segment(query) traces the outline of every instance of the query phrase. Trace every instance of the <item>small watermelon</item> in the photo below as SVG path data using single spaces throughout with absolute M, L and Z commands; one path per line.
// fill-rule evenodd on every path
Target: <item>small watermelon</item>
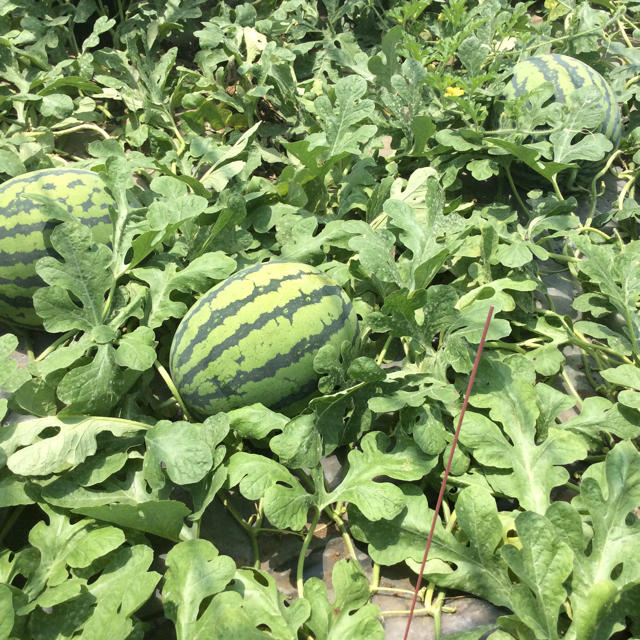
M 17 324 L 38 328 L 42 323 L 33 308 L 33 293 L 45 284 L 36 273 L 35 265 L 40 258 L 47 255 L 56 255 L 49 242 L 50 233 L 56 222 L 47 218 L 42 209 L 42 204 L 33 196 L 46 196 L 59 203 L 69 212 L 91 227 L 94 239 L 101 242 L 108 242 L 111 236 L 111 225 L 108 208 L 113 202 L 98 174 L 88 170 L 65 167 L 39 170 L 18 176 L 2 184 L 0 190 L 0 317 Z
M 554 95 L 556 101 L 571 106 L 572 96 L 576 90 L 584 86 L 592 85 L 597 88 L 601 96 L 602 122 L 597 132 L 604 134 L 612 143 L 615 150 L 620 141 L 622 130 L 620 109 L 612 89 L 602 76 L 587 64 L 569 56 L 558 54 L 543 54 L 520 61 L 515 65 L 511 79 L 505 90 L 505 98 L 518 97 L 535 89 L 546 82 L 551 82 L 555 88 Z
M 194 304 L 181 321 L 172 342 L 170 353 L 170 371 L 176 386 L 187 406 L 198 415 L 205 416 L 258 402 L 275 409 L 285 409 L 297 401 L 307 397 L 316 389 L 317 375 L 313 368 L 313 358 L 322 346 L 329 344 L 339 348 L 343 341 L 353 342 L 357 332 L 357 318 L 351 302 L 340 286 L 316 268 L 301 263 L 271 262 L 243 269 L 211 289 Z

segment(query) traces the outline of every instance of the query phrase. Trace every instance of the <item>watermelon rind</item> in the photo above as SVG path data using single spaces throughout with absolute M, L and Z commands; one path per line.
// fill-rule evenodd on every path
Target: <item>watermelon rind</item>
M 351 302 L 342 288 L 317 268 L 302 263 L 286 262 L 270 262 L 243 269 L 206 292 L 184 316 L 174 336 L 170 353 L 170 369 L 172 377 L 186 405 L 197 415 L 206 416 L 258 402 L 275 409 L 285 409 L 316 391 L 318 377 L 313 368 L 313 358 L 322 346 L 330 344 L 339 349 L 344 341 L 353 342 L 357 333 L 357 317 Z
M 622 132 L 621 112 L 613 91 L 605 79 L 594 69 L 580 60 L 566 55 L 552 53 L 533 56 L 517 63 L 505 92 L 506 98 L 519 97 L 535 89 L 545 82 L 552 82 L 555 98 L 558 102 L 571 105 L 572 93 L 584 86 L 595 86 L 600 92 L 603 117 L 600 127 L 597 131 L 607 137 L 612 142 L 614 150 L 618 146 Z
M 111 239 L 112 228 L 108 210 L 113 201 L 99 175 L 89 170 L 71 167 L 43 169 L 23 174 L 6 181 L 0 187 L 0 318 L 11 324 L 40 328 L 42 323 L 33 308 L 33 293 L 44 284 L 36 272 L 36 262 L 45 255 L 57 256 L 50 243 L 50 235 L 57 222 L 48 218 L 43 209 L 42 197 L 49 198 L 92 229 L 93 239 L 98 242 L 107 242 Z

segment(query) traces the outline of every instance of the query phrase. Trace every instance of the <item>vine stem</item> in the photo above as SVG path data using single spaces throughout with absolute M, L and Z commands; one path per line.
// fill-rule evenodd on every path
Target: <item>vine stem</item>
M 523 201 L 515 185 L 509 166 L 505 167 L 506 176 L 512 192 L 522 210 L 529 216 L 529 210 Z
M 383 587 L 377 586 L 374 592 L 383 592 L 401 594 L 408 594 L 412 595 L 414 590 L 389 587 Z
M 348 553 L 354 562 L 359 563 L 353 543 L 344 523 L 341 517 L 337 511 L 328 507 L 324 510 L 335 523 L 340 533 Z
M 434 606 L 434 611 L 433 615 L 434 621 L 434 640 L 441 640 L 441 614 L 444 610 L 442 605 L 444 598 L 444 592 L 440 592 L 436 598 Z
M 622 37 L 627 45 L 630 49 L 634 49 L 634 46 L 631 41 L 630 41 L 623 24 L 621 20 L 618 20 L 617 23 L 619 31 Z
M 632 320 L 630 313 L 628 308 L 624 308 L 624 313 L 625 319 L 629 333 L 629 336 L 631 340 L 632 348 L 632 356 L 633 360 L 636 365 L 640 365 L 640 362 L 638 358 L 638 347 Z
M 343 521 L 340 515 L 344 503 L 340 500 L 334 508 L 330 505 L 323 507 L 324 513 L 335 523 L 340 533 L 348 553 L 352 560 L 359 566 L 361 566 L 357 557 L 354 545 Z M 301 470 L 297 470 L 296 475 L 304 486 L 311 492 L 314 493 L 314 487 L 310 478 Z
M 192 418 L 189 413 L 182 398 L 169 374 L 161 363 L 156 359 L 154 366 L 164 381 L 169 390 L 175 398 L 182 410 L 186 420 L 191 422 Z
M 620 192 L 617 202 L 618 209 L 622 211 L 623 207 L 624 201 L 629 191 L 635 183 L 637 179 L 637 174 L 634 174 L 630 179 L 626 181 Z
M 25 333 L 24 336 L 25 347 L 27 352 L 28 361 L 33 363 L 34 359 L 34 352 L 33 343 L 31 337 L 29 333 Z
M 564 201 L 564 198 L 560 190 L 557 180 L 557 176 L 553 175 L 550 180 L 554 189 L 554 191 L 556 195 L 560 201 Z
M 304 540 L 298 557 L 297 568 L 297 589 L 299 598 L 304 598 L 304 589 L 303 576 L 305 556 L 312 539 L 320 517 L 320 510 L 314 507 L 314 513 L 308 530 Z
M 589 211 L 589 216 L 585 225 L 588 227 L 591 223 L 596 213 L 597 203 L 598 199 L 604 192 L 606 188 L 604 184 L 600 193 L 597 192 L 597 181 L 601 178 L 610 170 L 615 159 L 622 153 L 619 149 L 609 156 L 604 166 L 593 178 L 590 185 L 590 189 L 591 201 Z
M 607 240 L 611 240 L 611 236 L 607 235 L 606 233 L 599 229 L 591 226 L 583 226 L 576 229 L 579 233 L 585 231 L 597 234 Z
M 379 367 L 383 362 L 387 351 L 390 344 L 392 340 L 392 336 L 391 335 L 387 337 L 387 338 L 380 353 L 376 359 L 376 363 Z
M 379 586 L 380 580 L 380 572 L 381 568 L 379 564 L 374 562 L 373 565 L 372 575 L 372 579 L 370 585 L 370 591 L 373 593 L 383 590 L 387 590 L 387 588 L 381 587 Z
M 110 139 L 111 137 L 106 131 L 97 125 L 90 123 L 86 123 L 79 125 L 73 126 L 65 129 L 52 131 L 53 135 L 63 135 L 77 131 L 84 130 L 90 130 L 94 131 L 100 135 L 105 139 Z
M 258 541 L 258 536 L 261 530 L 264 517 L 263 500 L 262 497 L 259 501 L 255 521 L 251 528 L 255 531 L 255 535 L 251 536 L 254 555 L 254 568 L 260 568 L 260 553 Z
M 75 335 L 76 331 L 74 330 L 70 330 L 60 336 L 38 355 L 35 359 L 36 362 L 42 360 L 52 353 L 56 349 L 61 345 L 67 342 Z
M 576 403 L 581 410 L 583 406 L 583 401 L 581 397 L 578 393 L 565 370 L 563 369 L 562 373 L 562 377 L 570 392 L 576 399 Z
M 55 136 L 64 135 L 78 131 L 85 130 L 93 130 L 105 139 L 110 139 L 111 137 L 104 129 L 92 123 L 84 123 L 79 125 L 75 125 L 71 127 L 57 130 L 53 129 L 48 129 L 45 131 L 28 131 L 24 134 L 34 137 L 45 135 L 49 133 L 53 134 Z

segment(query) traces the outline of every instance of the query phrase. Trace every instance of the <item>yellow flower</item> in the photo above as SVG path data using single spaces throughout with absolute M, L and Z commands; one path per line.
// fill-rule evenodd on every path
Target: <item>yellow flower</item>
M 464 90 L 458 87 L 450 86 L 448 86 L 445 90 L 445 97 L 458 97 L 464 95 Z

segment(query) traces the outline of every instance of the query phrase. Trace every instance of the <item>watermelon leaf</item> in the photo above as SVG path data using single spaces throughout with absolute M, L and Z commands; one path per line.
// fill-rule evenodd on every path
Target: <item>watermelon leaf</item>
M 314 103 L 315 111 L 322 127 L 322 132 L 312 134 L 307 138 L 310 144 L 309 150 L 319 147 L 325 148 L 328 160 L 332 164 L 339 160 L 343 155 L 351 154 L 359 154 L 363 145 L 370 140 L 377 130 L 376 126 L 372 124 L 360 124 L 363 120 L 367 120 L 374 114 L 374 102 L 367 98 L 363 98 L 367 90 L 367 82 L 359 76 L 348 76 L 338 80 L 335 86 L 335 104 L 332 106 L 330 99 L 325 95 L 318 97 Z
M 637 518 L 629 519 L 629 515 L 636 507 L 640 498 L 640 455 L 628 441 L 618 443 L 608 454 L 605 461 L 591 466 L 584 476 L 579 496 L 574 499 L 575 507 L 588 513 L 586 518 L 592 532 L 588 544 L 590 552 L 586 555 L 587 542 L 584 538 L 583 528 L 575 526 L 570 536 L 565 533 L 565 539 L 571 544 L 575 557 L 575 568 L 570 599 L 576 615 L 569 638 L 589 637 L 597 628 L 613 630 L 613 623 L 624 621 L 626 603 L 615 604 L 626 588 L 640 580 L 640 523 Z M 553 520 L 557 527 L 572 521 L 564 515 Z M 599 620 L 599 615 L 605 617 L 606 621 Z M 607 614 L 607 610 L 613 606 L 613 610 Z
M 534 386 L 531 379 L 531 370 L 526 368 L 521 358 L 514 358 L 507 364 L 486 357 L 481 368 L 482 382 L 475 387 L 469 403 L 476 407 L 488 408 L 490 418 L 470 410 L 465 418 L 465 429 L 461 433 L 460 441 L 480 464 L 486 468 L 485 476 L 495 491 L 518 499 L 522 508 L 544 514 L 550 502 L 551 489 L 567 481 L 568 473 L 561 465 L 583 459 L 588 451 L 582 439 L 570 432 L 553 427 L 549 428 L 546 440 L 538 445 L 536 441 L 536 422 L 539 415 Z M 495 422 L 503 424 L 501 430 Z
M 125 540 L 123 532 L 115 527 L 97 525 L 89 519 L 83 519 L 71 525 L 67 516 L 57 513 L 49 507 L 43 507 L 49 519 L 49 525 L 41 520 L 30 532 L 30 543 L 40 551 L 39 562 L 31 571 L 24 589 L 30 603 L 27 607 L 30 611 L 37 606 L 39 598 L 46 588 L 56 587 L 67 579 L 67 567 L 78 568 L 88 567 L 94 560 L 103 556 L 122 545 Z
M 96 439 L 99 433 L 109 432 L 116 437 L 132 437 L 147 427 L 143 424 L 114 418 L 100 418 L 96 417 L 80 418 L 46 417 L 20 423 L 5 427 L 2 431 L 1 448 L 7 457 L 7 465 L 16 474 L 26 476 L 40 476 L 63 471 L 69 467 L 83 462 L 86 458 L 96 453 L 98 445 Z M 54 434 L 41 435 L 52 427 L 58 431 Z
M 18 338 L 14 335 L 9 333 L 0 336 L 0 361 L 3 361 L 3 365 L 0 371 L 0 388 L 9 392 L 13 392 L 30 379 L 29 372 L 25 369 L 20 367 L 17 361 L 9 356 L 15 351 L 18 346 Z
M 299 480 L 282 465 L 275 461 L 257 454 L 238 452 L 230 457 L 228 467 L 228 480 L 230 488 L 239 485 L 240 493 L 249 500 L 264 499 L 264 513 L 274 526 L 296 530 L 302 529 L 307 521 L 307 513 L 310 507 L 315 505 L 316 499 L 305 491 Z
M 66 222 L 56 226 L 51 235 L 51 243 L 60 256 L 61 260 L 51 257 L 45 257 L 38 261 L 36 270 L 40 276 L 51 287 L 38 289 L 33 297 L 36 310 L 41 316 L 47 330 L 54 332 L 76 329 L 88 331 L 93 327 L 102 324 L 106 294 L 114 282 L 109 267 L 111 260 L 111 252 L 105 245 L 93 243 L 89 228 L 79 223 Z
M 118 341 L 118 348 L 115 354 L 115 360 L 118 365 L 137 371 L 144 371 L 152 367 L 156 359 L 156 349 L 157 343 L 154 339 L 155 335 L 153 331 L 150 327 L 140 326 L 132 332 L 124 334 Z
M 57 388 L 57 395 L 60 400 L 68 405 L 64 411 L 65 415 L 108 415 L 109 411 L 119 402 L 123 394 L 131 388 L 140 375 L 139 371 L 131 369 L 122 370 L 117 363 L 117 352 L 111 344 L 99 344 L 92 360 L 86 364 L 76 367 L 64 375 Z
M 397 486 L 387 482 L 374 482 L 375 477 L 382 476 L 400 480 L 417 480 L 424 476 L 435 466 L 437 458 L 426 455 L 412 443 L 397 441 L 390 451 L 391 440 L 381 432 L 373 432 L 365 435 L 361 441 L 362 451 L 353 450 L 348 454 L 349 467 L 344 479 L 338 486 L 322 500 L 319 506 L 323 508 L 334 502 L 343 501 L 355 504 L 365 516 L 371 520 L 390 519 L 396 516 L 403 509 L 405 502 L 402 492 Z
M 559 638 L 557 631 L 557 622 L 559 611 L 567 596 L 567 592 L 563 584 L 572 572 L 573 554 L 569 546 L 544 516 L 531 512 L 523 512 L 516 518 L 515 523 L 521 548 L 508 544 L 502 548 L 501 553 L 510 569 L 521 583 L 514 586 L 510 595 L 510 606 L 516 615 L 521 620 L 532 630 L 536 637 Z
M 311 608 L 310 603 L 303 598 L 287 602 L 284 595 L 277 589 L 275 580 L 272 576 L 265 572 L 254 569 L 237 569 L 230 590 L 239 593 L 243 596 L 243 607 L 249 615 L 255 627 L 267 626 L 276 638 L 295 640 L 298 636 L 298 632 L 301 626 L 309 617 Z
M 332 638 L 354 638 L 359 637 L 383 640 L 385 636 L 383 627 L 378 619 L 378 607 L 369 603 L 370 591 L 368 580 L 358 565 L 345 559 L 341 559 L 334 565 L 331 578 L 334 592 L 334 602 L 329 601 L 326 584 L 318 578 L 311 578 L 304 583 L 304 599 L 311 604 L 311 614 L 307 624 L 317 640 L 328 640 Z
M 15 614 L 12 599 L 12 592 L 9 586 L 3 583 L 0 587 L 0 637 L 3 640 L 8 640 L 10 637 L 14 622 L 14 618 Z
M 576 238 L 576 245 L 585 256 L 579 267 L 580 272 L 585 275 L 589 282 L 598 287 L 600 293 L 604 295 L 610 304 L 614 306 L 626 321 L 623 326 L 621 333 L 630 344 L 632 352 L 637 356 L 638 352 L 637 342 L 640 338 L 640 316 L 637 310 L 637 305 L 640 298 L 640 276 L 637 269 L 637 262 L 640 258 L 640 242 L 630 242 L 618 251 L 614 246 L 595 244 L 585 237 Z M 623 352 L 629 352 L 624 347 Z
M 160 421 L 145 434 L 146 449 L 144 467 L 163 467 L 171 481 L 179 485 L 190 484 L 198 482 L 211 470 L 213 463 L 212 451 L 204 436 L 202 426 L 188 423 L 174 423 L 167 421 Z M 164 481 L 158 486 L 151 480 L 155 474 L 151 473 L 148 477 L 149 483 L 157 489 L 163 487 Z
M 236 264 L 234 260 L 220 252 L 210 252 L 194 259 L 185 267 L 180 269 L 173 256 L 159 256 L 146 267 L 141 267 L 131 270 L 133 276 L 149 285 L 144 321 L 147 326 L 153 329 L 158 327 L 171 317 L 180 318 L 187 312 L 187 304 L 171 298 L 174 292 L 193 293 L 199 294 L 205 292 L 216 281 L 223 279 L 235 270 Z
M 603 119 L 601 91 L 594 86 L 587 86 L 576 90 L 572 95 L 571 105 L 565 108 L 566 113 L 560 130 L 550 134 L 549 139 L 553 146 L 553 160 L 558 163 L 569 164 L 581 160 L 597 161 L 602 159 L 606 153 L 612 151 L 613 145 L 602 133 L 590 133 L 576 142 L 572 141 L 576 136 L 586 130 L 591 132 L 596 131 L 601 124 Z
M 234 576 L 236 570 L 235 563 L 230 557 L 219 554 L 215 546 L 205 539 L 196 539 L 180 542 L 167 553 L 166 564 L 168 568 L 162 592 L 163 605 L 166 616 L 174 622 L 178 640 L 186 640 L 201 636 L 206 627 L 203 623 L 207 618 L 207 613 L 199 614 L 204 601 L 223 590 Z
M 507 567 L 498 552 L 502 545 L 502 527 L 494 499 L 487 490 L 479 487 L 467 487 L 460 494 L 458 501 L 461 534 L 456 536 L 444 527 L 439 518 L 436 523 L 427 571 L 431 578 L 439 584 L 469 591 L 499 606 L 509 606 L 512 584 L 507 571 Z M 352 530 L 355 537 L 368 543 L 369 553 L 374 561 L 384 565 L 390 565 L 406 561 L 413 570 L 417 571 L 422 558 L 433 514 L 422 491 L 417 486 L 403 483 L 399 485 L 405 499 L 405 507 L 391 520 L 373 521 L 365 517 L 358 508 L 350 507 L 349 514 L 354 526 Z M 453 563 L 456 567 L 454 571 L 445 563 Z
M 295 469 L 312 468 L 318 465 L 322 456 L 322 439 L 316 427 L 314 415 L 305 414 L 288 421 L 281 434 L 276 435 L 270 439 L 269 446 L 283 464 L 289 468 Z

